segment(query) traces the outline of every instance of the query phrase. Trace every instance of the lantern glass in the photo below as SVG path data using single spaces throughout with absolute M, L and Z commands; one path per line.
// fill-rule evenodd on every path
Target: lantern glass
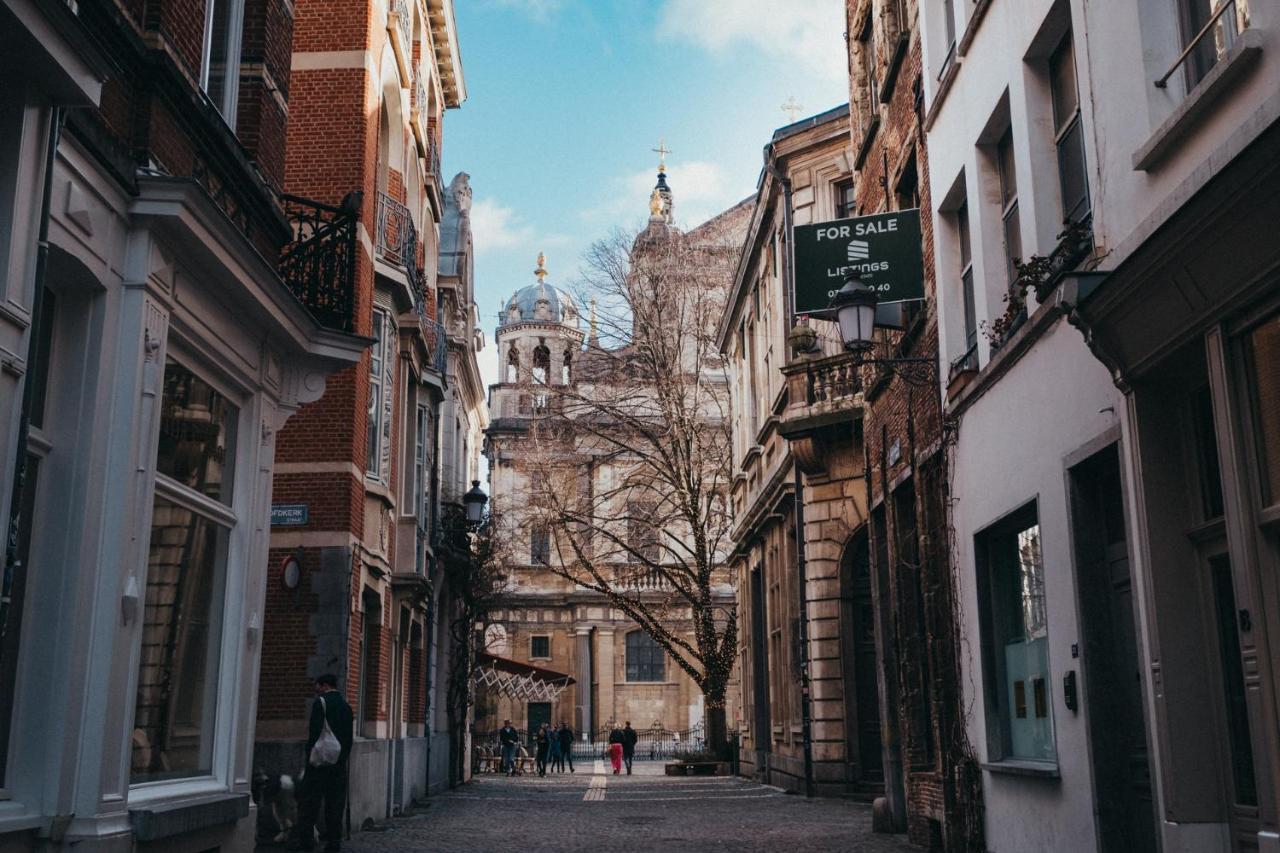
M 482 521 L 484 509 L 488 499 L 486 495 L 481 491 L 479 481 L 475 480 L 471 490 L 466 493 L 463 498 L 467 523 L 476 526 Z
M 871 347 L 874 343 L 873 336 L 876 307 L 875 303 L 858 301 L 841 306 L 837 313 L 837 317 L 843 342 L 846 348 L 852 350 L 863 350 Z

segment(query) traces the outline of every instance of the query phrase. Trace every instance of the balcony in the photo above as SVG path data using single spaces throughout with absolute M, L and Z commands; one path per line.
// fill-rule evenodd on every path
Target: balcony
M 389 0 L 387 18 L 387 28 L 399 68 L 402 82 L 411 83 L 413 49 L 412 38 L 412 9 L 407 0 Z
M 385 193 L 379 192 L 377 202 L 376 251 L 378 258 L 388 264 L 404 270 L 409 281 L 416 283 L 418 278 L 416 230 L 409 209 Z
M 787 404 L 781 415 L 778 432 L 791 443 L 791 448 L 799 466 L 805 473 L 818 474 L 826 470 L 827 447 L 830 443 L 852 439 L 853 422 L 862 418 L 864 399 L 860 374 L 852 354 L 842 353 L 832 356 L 810 355 L 801 357 L 781 368 L 787 382 Z
M 294 239 L 283 251 L 279 267 L 282 280 L 322 326 L 347 332 L 354 332 L 354 297 L 358 234 L 357 229 L 362 193 L 354 191 L 337 207 L 290 195 L 281 196 L 285 213 L 293 228 Z

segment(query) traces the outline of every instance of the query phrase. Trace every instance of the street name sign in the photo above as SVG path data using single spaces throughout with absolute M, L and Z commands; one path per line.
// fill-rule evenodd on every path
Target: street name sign
M 825 310 L 849 273 L 860 273 L 864 283 L 876 292 L 881 305 L 924 299 L 923 268 L 919 209 L 905 210 L 794 227 L 795 288 L 794 310 L 797 315 Z
M 271 526 L 298 526 L 307 525 L 309 518 L 309 504 L 273 504 L 271 508 Z

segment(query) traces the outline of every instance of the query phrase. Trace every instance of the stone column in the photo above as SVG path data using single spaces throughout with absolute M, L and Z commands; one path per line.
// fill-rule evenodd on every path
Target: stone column
M 616 714 L 614 690 L 615 679 L 614 670 L 614 628 L 612 626 L 597 630 L 598 645 L 595 671 L 599 694 L 598 708 L 596 712 L 596 724 L 603 727 Z
M 576 714 L 575 725 L 580 738 L 582 733 L 595 729 L 592 723 L 592 688 L 593 684 L 592 671 L 591 627 L 578 627 L 576 631 L 576 640 L 575 693 L 576 699 L 575 708 Z

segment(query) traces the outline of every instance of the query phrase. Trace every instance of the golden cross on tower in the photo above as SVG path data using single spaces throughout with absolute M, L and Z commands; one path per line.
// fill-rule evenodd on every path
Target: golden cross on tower
M 539 283 L 544 283 L 548 273 L 545 267 L 545 255 L 543 252 L 539 252 L 537 259 L 537 268 L 535 271 L 535 275 L 538 279 Z
M 651 151 L 660 154 L 660 158 L 659 171 L 665 172 L 665 158 L 666 154 L 673 153 L 671 150 L 666 148 L 664 138 L 660 138 L 659 146 Z
M 792 95 L 781 107 L 782 111 L 787 112 L 790 117 L 790 123 L 794 123 L 797 119 L 798 114 L 803 110 L 803 105 Z

